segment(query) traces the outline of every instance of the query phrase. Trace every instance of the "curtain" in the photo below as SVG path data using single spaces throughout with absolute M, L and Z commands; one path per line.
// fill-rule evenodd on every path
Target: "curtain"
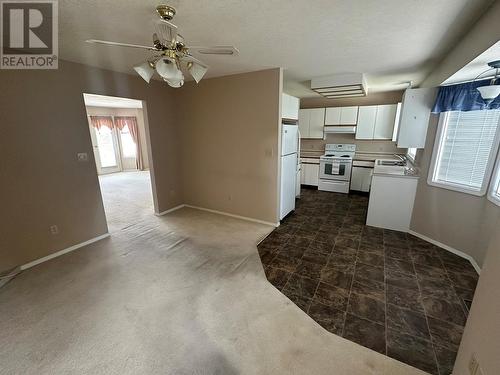
M 136 146 L 136 165 L 138 170 L 144 170 L 144 164 L 142 154 L 142 150 L 141 143 L 139 138 L 139 134 L 137 121 L 136 117 L 115 116 L 114 119 L 116 127 L 121 130 L 126 126 L 128 127 L 129 131 L 134 142 Z
M 111 116 L 90 116 L 91 119 L 91 123 L 93 127 L 99 130 L 102 126 L 105 126 L 112 130 L 113 126 L 113 120 Z
M 488 85 L 490 84 L 490 79 L 440 87 L 438 93 L 435 104 L 432 110 L 432 113 L 438 113 L 452 111 L 468 111 L 494 109 L 500 108 L 500 96 L 489 103 L 486 102 L 482 99 L 477 87 Z

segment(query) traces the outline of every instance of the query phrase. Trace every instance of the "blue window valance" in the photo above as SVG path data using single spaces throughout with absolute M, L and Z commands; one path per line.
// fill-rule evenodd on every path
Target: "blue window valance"
M 481 86 L 489 85 L 490 79 L 440 87 L 438 92 L 436 101 L 431 113 L 438 113 L 452 111 L 467 111 L 493 109 L 500 109 L 500 96 L 488 103 L 483 100 L 477 88 Z

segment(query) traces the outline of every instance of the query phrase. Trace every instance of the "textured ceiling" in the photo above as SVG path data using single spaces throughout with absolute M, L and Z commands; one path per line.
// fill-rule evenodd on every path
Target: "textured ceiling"
M 190 45 L 235 45 L 240 51 L 240 56 L 198 56 L 210 66 L 207 78 L 280 66 L 285 69 L 285 91 L 302 97 L 318 95 L 307 89 L 311 77 L 348 72 L 366 72 L 370 91 L 392 90 L 403 87 L 405 82 L 412 80 L 418 85 L 434 66 L 491 4 L 493 0 L 317 0 L 311 1 L 279 0 L 234 0 L 202 1 L 173 0 L 165 3 L 175 6 L 178 12 L 173 21 Z M 153 29 L 154 9 L 160 1 L 114 0 L 60 0 L 60 58 L 122 72 L 133 73 L 132 66 L 148 57 L 148 51 L 92 45 L 83 42 L 91 38 L 150 45 Z

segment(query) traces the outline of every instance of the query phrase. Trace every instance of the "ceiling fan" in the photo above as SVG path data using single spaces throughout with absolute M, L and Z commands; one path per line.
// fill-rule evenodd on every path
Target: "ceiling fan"
M 167 5 L 157 5 L 156 12 L 159 17 L 155 22 L 155 32 L 153 35 L 153 42 L 152 46 L 148 46 L 93 39 L 86 40 L 86 42 L 96 44 L 143 49 L 156 52 L 143 63 L 133 68 L 148 84 L 156 71 L 170 87 L 180 88 L 184 83 L 184 75 L 183 70 L 188 71 L 197 83 L 202 79 L 209 67 L 206 64 L 192 56 L 190 51 L 195 51 L 201 54 L 214 55 L 236 55 L 240 52 L 233 46 L 213 46 L 209 47 L 197 46 L 187 46 L 183 38 L 178 32 L 177 26 L 170 22 L 176 14 L 175 8 Z

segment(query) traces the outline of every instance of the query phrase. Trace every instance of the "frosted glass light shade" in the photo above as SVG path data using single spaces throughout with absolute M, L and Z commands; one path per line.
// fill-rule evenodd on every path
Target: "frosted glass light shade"
M 174 79 L 172 80 L 168 79 L 164 79 L 164 80 L 169 86 L 174 88 L 178 88 L 182 87 L 184 83 L 184 79 L 183 78 L 181 79 Z
M 489 85 L 487 86 L 482 86 L 477 88 L 477 89 L 480 93 L 482 98 L 485 100 L 492 100 L 499 96 L 500 94 L 500 85 Z
M 156 70 L 161 77 L 165 80 L 179 80 L 183 78 L 182 72 L 178 69 L 176 64 L 173 62 L 169 60 L 165 59 L 160 59 L 156 64 Z
M 207 72 L 208 68 L 199 64 L 195 62 L 192 62 L 188 64 L 188 69 L 191 75 L 197 83 L 199 83 L 205 74 Z
M 138 66 L 135 66 L 134 69 L 147 83 L 149 83 L 155 71 L 148 62 L 144 62 L 144 63 Z

